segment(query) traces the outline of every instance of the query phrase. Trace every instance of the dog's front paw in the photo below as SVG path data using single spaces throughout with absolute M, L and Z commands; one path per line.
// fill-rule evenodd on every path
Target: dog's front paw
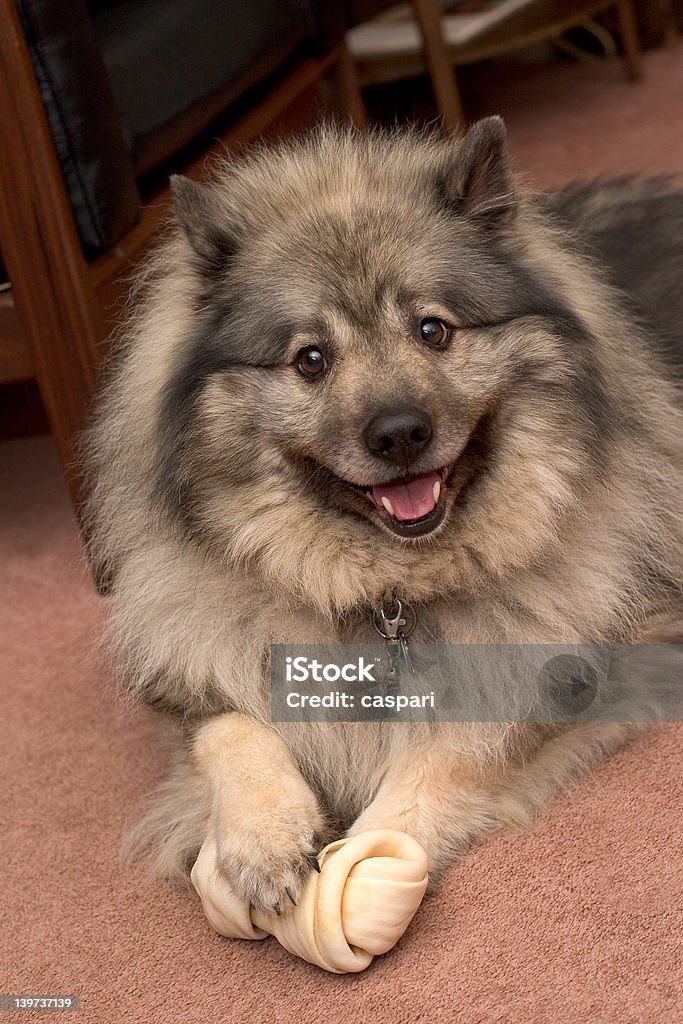
M 298 903 L 303 887 L 310 872 L 317 869 L 316 855 L 323 842 L 323 819 L 314 796 L 308 787 L 302 786 L 305 792 L 301 794 L 262 798 L 249 809 L 243 806 L 238 812 L 233 804 L 225 807 L 214 817 L 213 828 L 216 838 L 216 868 L 227 880 L 236 894 L 256 908 L 279 914 Z

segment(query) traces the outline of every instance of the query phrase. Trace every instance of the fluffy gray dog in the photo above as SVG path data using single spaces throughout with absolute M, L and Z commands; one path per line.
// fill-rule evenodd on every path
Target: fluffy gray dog
M 682 603 L 681 406 L 672 354 L 683 322 L 683 195 L 662 183 L 615 182 L 541 197 L 526 194 L 510 174 L 501 120 L 480 121 L 457 143 L 414 131 L 360 133 L 332 128 L 228 164 L 209 187 L 175 179 L 176 225 L 149 266 L 99 418 L 88 439 L 91 555 L 111 584 L 111 648 L 130 692 L 179 721 L 175 766 L 138 834 L 166 875 L 184 873 L 209 831 L 217 839 L 217 867 L 254 906 L 282 909 L 298 895 L 319 843 L 345 830 L 398 827 L 423 843 L 435 875 L 452 856 L 499 825 L 523 821 L 572 778 L 622 742 L 634 727 L 621 724 L 277 724 L 269 718 L 268 660 L 271 643 L 370 642 L 375 613 L 401 599 L 417 611 L 414 641 L 537 643 L 630 642 L 674 637 Z

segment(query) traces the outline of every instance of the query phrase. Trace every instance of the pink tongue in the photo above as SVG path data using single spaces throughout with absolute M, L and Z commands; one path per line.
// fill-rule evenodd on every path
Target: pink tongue
M 378 507 L 386 510 L 382 499 L 386 498 L 391 504 L 395 518 L 402 521 L 421 518 L 433 510 L 436 504 L 434 497 L 434 486 L 438 481 L 441 485 L 440 476 L 436 472 L 431 472 L 408 481 L 373 486 L 372 491 L 373 497 Z

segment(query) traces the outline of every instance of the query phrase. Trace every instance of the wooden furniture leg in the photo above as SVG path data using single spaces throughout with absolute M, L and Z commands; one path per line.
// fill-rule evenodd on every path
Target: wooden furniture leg
M 457 134 L 462 132 L 466 125 L 455 70 L 451 62 L 441 28 L 442 10 L 439 0 L 413 0 L 413 4 L 424 42 L 425 56 L 438 109 L 442 119 L 444 131 L 448 134 Z
M 74 504 L 78 507 L 81 491 L 81 474 L 75 463 L 74 436 L 82 427 L 85 410 L 93 394 L 98 345 L 104 337 L 100 314 L 75 225 L 16 6 L 3 1 L 0 32 L 0 137 L 3 141 L 3 170 L 0 179 L 0 246 L 28 346 L 31 362 Z
M 349 119 L 358 127 L 362 129 L 367 128 L 369 123 L 368 114 L 359 81 L 354 61 L 345 42 L 342 42 L 333 69 L 333 74 L 336 98 L 341 114 Z
M 642 77 L 641 52 L 634 7 L 633 0 L 618 0 L 617 7 L 619 29 L 624 55 L 624 60 L 627 77 L 632 81 L 637 81 Z

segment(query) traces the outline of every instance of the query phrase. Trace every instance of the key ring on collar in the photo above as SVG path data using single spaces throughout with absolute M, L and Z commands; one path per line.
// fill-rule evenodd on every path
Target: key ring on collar
M 395 598 L 395 607 L 392 611 L 391 615 L 387 615 L 384 608 L 376 609 L 373 616 L 373 625 L 378 634 L 386 640 L 396 640 L 400 637 L 407 638 L 414 631 L 417 621 L 417 615 L 412 606 Z

